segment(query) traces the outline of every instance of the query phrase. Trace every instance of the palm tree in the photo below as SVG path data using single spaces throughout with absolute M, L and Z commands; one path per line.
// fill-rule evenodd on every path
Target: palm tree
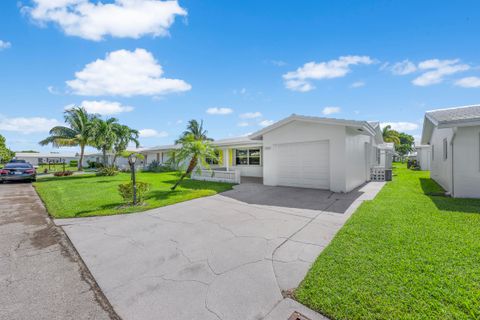
M 69 126 L 55 126 L 49 131 L 50 136 L 38 143 L 43 146 L 51 143 L 54 147 L 75 146 L 80 146 L 80 158 L 78 164 L 78 168 L 81 172 L 83 168 L 83 160 L 85 147 L 91 143 L 92 133 L 92 125 L 97 116 L 90 114 L 82 107 L 74 107 L 63 112 L 65 121 Z
M 383 139 L 386 142 L 392 142 L 396 145 L 400 144 L 400 140 L 398 131 L 392 130 L 390 125 L 388 125 L 384 127 L 382 131 Z
M 118 120 L 115 118 L 109 118 L 105 120 L 97 118 L 93 121 L 92 128 L 93 134 L 92 139 L 92 143 L 97 149 L 102 151 L 103 159 L 103 164 L 106 168 L 108 165 L 108 161 L 107 152 L 113 151 L 112 150 L 116 140 L 116 133 L 115 128 L 118 124 Z
M 124 152 L 127 148 L 130 142 L 134 142 L 137 149 L 140 145 L 138 140 L 139 136 L 139 132 L 136 130 L 129 127 L 125 125 L 118 124 L 114 124 L 115 141 L 113 145 L 114 156 L 112 162 L 112 166 L 115 164 L 116 158 Z
M 188 122 L 187 129 L 181 134 L 180 138 L 175 141 L 176 144 L 180 144 L 184 141 L 183 140 L 192 135 L 193 135 L 194 139 L 197 140 L 205 140 L 212 141 L 213 139 L 207 137 L 208 131 L 203 129 L 203 120 L 199 123 L 195 120 L 191 120 Z
M 185 177 L 190 175 L 199 163 L 204 167 L 209 169 L 209 165 L 206 161 L 206 158 L 216 159 L 217 157 L 214 147 L 211 145 L 210 141 L 205 139 L 201 140 L 197 139 L 194 134 L 188 134 L 182 136 L 182 146 L 180 150 L 175 153 L 175 157 L 170 158 L 178 164 L 189 162 L 188 166 L 185 171 L 181 176 L 179 180 L 171 188 L 171 190 L 175 190 L 178 185 L 182 182 Z

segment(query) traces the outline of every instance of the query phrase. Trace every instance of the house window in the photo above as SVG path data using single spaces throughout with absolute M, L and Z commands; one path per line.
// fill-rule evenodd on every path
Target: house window
M 376 161 L 377 165 L 380 165 L 381 159 L 381 150 L 378 148 L 376 148 Z
M 435 151 L 434 145 L 432 145 L 431 149 L 431 153 L 432 161 L 435 159 L 435 155 L 434 151 Z
M 219 163 L 219 158 L 220 154 L 219 151 L 215 151 L 216 158 L 215 156 L 215 158 L 207 157 L 206 157 L 205 161 L 210 165 L 218 165 Z
M 448 144 L 447 139 L 446 137 L 443 141 L 443 160 L 447 160 L 448 156 Z
M 259 148 L 254 148 L 250 149 L 236 149 L 235 152 L 235 164 L 238 165 L 244 165 L 259 166 L 261 163 L 261 149 Z

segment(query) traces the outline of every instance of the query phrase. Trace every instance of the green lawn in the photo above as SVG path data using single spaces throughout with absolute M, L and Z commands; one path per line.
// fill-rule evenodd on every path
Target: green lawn
M 117 189 L 119 184 L 130 182 L 130 174 L 124 173 L 111 177 L 99 177 L 89 174 L 65 177 L 51 177 L 38 179 L 34 186 L 45 204 L 50 215 L 56 218 L 64 218 L 120 214 L 146 210 L 210 195 L 232 189 L 232 184 L 199 181 L 187 179 L 173 192 L 170 188 L 178 178 L 178 173 L 174 172 L 162 173 L 139 172 L 136 180 L 151 183 L 151 188 L 146 198 L 146 205 L 142 206 L 122 208 L 123 204 Z
M 316 261 L 295 294 L 299 301 L 333 319 L 480 319 L 480 200 L 466 199 L 453 199 L 437 195 L 443 190 L 429 176 L 428 172 L 411 171 L 397 163 L 393 182 L 388 183 L 374 200 L 363 203 Z

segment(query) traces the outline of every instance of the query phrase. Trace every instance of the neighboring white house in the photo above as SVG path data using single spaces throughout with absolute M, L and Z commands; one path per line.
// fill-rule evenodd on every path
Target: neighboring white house
M 89 162 L 103 163 L 103 154 L 100 152 L 96 152 L 92 153 L 87 153 L 84 155 L 83 162 L 83 167 L 87 167 Z M 123 169 L 129 167 L 128 160 L 127 158 L 119 156 L 117 156 L 115 160 L 115 164 L 118 168 Z M 110 165 L 112 162 L 114 157 L 114 153 L 107 153 L 107 161 Z M 144 149 L 142 148 L 128 148 L 127 151 L 140 153 Z M 143 166 L 145 162 L 145 161 L 147 159 L 139 160 L 139 161 L 137 165 L 139 166 Z
M 370 180 L 370 169 L 381 165 L 381 153 L 379 146 L 383 144 L 382 134 L 378 123 L 371 123 L 364 121 L 358 121 L 293 115 L 246 137 L 218 140 L 211 143 L 219 149 L 219 163 L 212 163 L 212 168 L 219 168 L 228 172 L 237 172 L 243 177 L 252 177 L 263 178 L 264 185 L 281 186 L 289 186 L 324 189 L 328 189 L 337 192 L 347 192 Z M 147 165 L 153 159 L 163 163 L 167 158 L 178 146 L 163 146 L 145 149 L 141 152 L 146 155 Z
M 480 197 L 480 105 L 469 106 L 436 110 L 426 112 L 423 128 L 421 144 L 427 144 L 431 146 L 431 178 L 438 182 L 448 193 L 454 197 Z
M 20 160 L 24 160 L 28 162 L 34 166 L 37 166 L 41 164 L 56 163 L 61 163 L 65 162 L 67 164 L 72 160 L 79 160 L 79 154 L 69 153 L 56 153 L 52 152 L 50 153 L 22 152 L 15 152 L 15 159 Z
M 429 171 L 431 167 L 431 146 L 429 145 L 417 145 L 416 147 L 415 145 L 416 153 L 416 159 L 419 165 L 421 170 L 425 171 Z

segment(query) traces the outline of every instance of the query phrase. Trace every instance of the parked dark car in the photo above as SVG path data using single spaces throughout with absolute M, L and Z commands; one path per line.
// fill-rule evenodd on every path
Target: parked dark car
M 36 171 L 34 167 L 30 163 L 16 162 L 10 162 L 5 165 L 3 169 L 0 169 L 0 183 L 3 183 L 7 181 L 32 181 L 30 182 L 36 181 Z

